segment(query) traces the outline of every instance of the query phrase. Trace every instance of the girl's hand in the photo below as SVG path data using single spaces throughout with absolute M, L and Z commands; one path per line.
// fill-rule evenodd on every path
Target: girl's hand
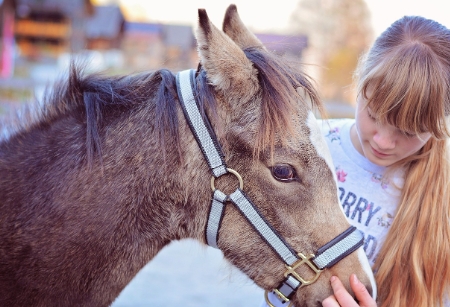
M 336 276 L 332 276 L 330 280 L 334 293 L 335 294 L 327 298 L 322 302 L 322 306 L 325 307 L 375 307 L 377 306 L 375 301 L 368 292 L 364 285 L 358 280 L 355 274 L 350 275 L 350 283 L 351 287 L 355 294 L 359 303 L 359 305 L 345 288 L 340 280 Z

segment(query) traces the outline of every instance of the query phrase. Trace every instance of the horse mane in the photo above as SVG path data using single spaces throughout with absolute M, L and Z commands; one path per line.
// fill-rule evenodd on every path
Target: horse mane
M 2 122 L 6 127 L 9 123 L 8 129 L 9 137 L 35 129 L 41 129 L 55 121 L 70 115 L 76 117 L 78 121 L 86 124 L 86 142 L 87 156 L 89 164 L 93 162 L 95 155 L 101 156 L 101 147 L 100 130 L 110 121 L 116 120 L 120 117 L 137 108 L 149 107 L 155 110 L 153 117 L 147 120 L 152 121 L 159 134 L 159 141 L 163 146 L 165 141 L 164 131 L 168 132 L 175 143 L 179 144 L 176 99 L 177 95 L 175 77 L 169 70 L 163 69 L 152 72 L 126 76 L 107 76 L 99 73 L 95 74 L 84 74 L 84 66 L 71 63 L 67 80 L 59 80 L 51 89 L 46 91 L 42 103 L 37 102 L 31 105 L 26 105 L 10 123 Z
M 78 117 L 78 121 L 86 123 L 86 143 L 88 162 L 92 163 L 96 155 L 101 156 L 101 128 L 132 110 L 146 107 L 154 109 L 153 118 L 147 119 L 153 121 L 155 129 L 158 133 L 160 147 L 164 153 L 165 143 L 170 137 L 171 143 L 177 144 L 180 159 L 182 151 L 179 147 L 179 139 L 177 113 L 177 103 L 178 98 L 174 74 L 167 69 L 127 76 L 106 76 L 99 74 L 84 75 L 82 66 L 72 63 L 69 69 L 69 78 L 65 81 L 56 83 L 51 92 L 45 95 L 43 104 L 37 104 L 36 109 L 31 112 L 25 110 L 24 117 L 28 120 L 21 120 L 16 130 L 18 134 L 34 128 L 41 128 L 49 125 L 54 121 L 69 115 Z M 288 64 L 285 59 L 258 48 L 249 48 L 243 51 L 257 70 L 261 91 L 260 96 L 262 100 L 260 111 L 261 117 L 257 134 L 257 145 L 254 152 L 258 154 L 268 147 L 273 149 L 276 134 L 292 132 L 291 122 L 294 107 L 292 97 L 298 96 L 296 88 L 301 87 L 315 106 L 321 109 L 320 100 L 308 76 L 301 71 L 299 65 Z M 197 72 L 197 87 L 194 94 L 198 97 L 199 106 L 205 116 L 205 106 L 209 109 L 213 120 L 217 122 L 218 116 L 214 88 L 207 79 L 207 72 L 199 65 Z

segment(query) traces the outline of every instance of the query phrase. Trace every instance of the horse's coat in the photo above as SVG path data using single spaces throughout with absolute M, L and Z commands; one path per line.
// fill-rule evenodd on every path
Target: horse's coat
M 192 237 L 204 243 L 204 231 L 211 198 L 209 170 L 179 108 L 174 75 L 166 70 L 126 77 L 82 76 L 78 68 L 72 67 L 67 84 L 57 86 L 36 120 L 31 121 L 0 143 L 0 306 L 108 306 L 141 268 L 172 240 Z M 295 88 L 301 88 L 314 103 L 319 103 L 313 87 L 303 73 L 266 50 L 241 22 L 234 5 L 227 10 L 222 33 L 209 20 L 205 10 L 199 10 L 199 27 L 197 35 L 200 64 L 196 75 L 201 109 L 209 117 L 223 147 L 227 164 L 242 175 L 246 192 L 270 224 L 299 252 L 311 253 L 350 226 L 340 210 L 333 171 L 317 136 L 312 134 L 310 108 Z M 275 254 L 261 239 L 233 206 L 227 206 L 219 233 L 218 245 L 227 259 L 265 289 L 274 289 L 283 278 L 284 267 Z M 296 306 L 314 306 L 331 293 L 328 278 L 338 274 L 345 282 L 355 272 L 367 287 L 375 287 L 367 261 L 355 252 L 330 269 L 325 271 L 315 284 L 298 290 L 293 300 Z M 222 177 L 217 182 L 223 192 L 231 191 L 236 185 L 234 178 Z M 299 268 L 301 274 L 309 274 L 305 268 Z

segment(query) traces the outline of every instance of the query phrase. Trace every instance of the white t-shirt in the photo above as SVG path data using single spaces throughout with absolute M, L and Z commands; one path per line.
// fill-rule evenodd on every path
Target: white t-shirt
M 330 149 L 337 178 L 339 191 L 338 193 L 342 207 L 350 223 L 364 233 L 364 250 L 372 266 L 390 228 L 400 197 L 400 189 L 403 185 L 402 172 L 398 171 L 389 177 L 386 176 L 386 168 L 372 163 L 359 153 L 352 144 L 350 137 L 350 129 L 354 123 L 354 119 L 334 119 L 325 121 L 318 121 Z

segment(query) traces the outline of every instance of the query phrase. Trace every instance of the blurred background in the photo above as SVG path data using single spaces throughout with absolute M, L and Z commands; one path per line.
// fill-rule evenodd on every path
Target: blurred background
M 352 83 L 352 75 L 359 57 L 367 50 L 374 38 L 394 21 L 404 15 L 419 15 L 439 21 L 445 25 L 450 23 L 447 12 L 450 2 L 446 0 L 279 0 L 270 3 L 251 0 L 160 0 L 0 0 L 0 115 L 28 101 L 40 98 L 46 87 L 65 74 L 71 58 L 88 64 L 86 72 L 102 71 L 111 74 L 128 74 L 165 67 L 175 71 L 195 67 L 198 61 L 196 50 L 195 33 L 198 8 L 205 8 L 211 20 L 220 28 L 226 8 L 231 3 L 235 3 L 244 22 L 270 49 L 281 55 L 303 61 L 306 71 L 314 78 L 331 117 L 352 117 L 355 95 Z
M 355 98 L 352 76 L 358 61 L 377 36 L 393 22 L 405 15 L 419 15 L 436 20 L 448 27 L 450 23 L 449 0 L 277 0 L 272 2 L 248 0 L 96 0 L 0 0 L 0 117 L 18 108 L 25 103 L 40 100 L 45 90 L 66 74 L 69 63 L 73 59 L 86 64 L 86 73 L 103 71 L 108 74 L 128 74 L 165 68 L 175 71 L 196 67 L 198 62 L 195 37 L 198 8 L 205 8 L 211 20 L 220 28 L 226 8 L 231 3 L 236 4 L 242 20 L 269 49 L 282 56 L 298 60 L 305 64 L 305 70 L 313 77 L 330 117 L 353 117 Z M 221 252 L 189 240 L 172 243 L 141 271 L 112 306 L 258 306 L 262 299 L 262 291 L 249 279 L 224 261 Z

